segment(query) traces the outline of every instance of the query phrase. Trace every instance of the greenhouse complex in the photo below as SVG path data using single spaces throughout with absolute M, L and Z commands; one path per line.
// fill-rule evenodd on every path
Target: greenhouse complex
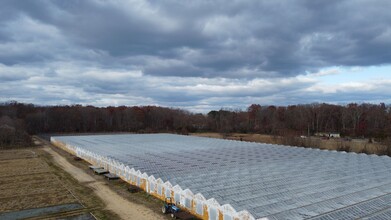
M 52 143 L 85 160 L 94 165 L 103 167 L 131 184 L 138 186 L 150 194 L 161 199 L 170 197 L 181 206 L 202 219 L 224 220 L 265 219 L 391 219 L 391 157 L 312 149 L 237 141 L 168 134 L 122 134 L 120 135 L 57 136 L 51 138 Z

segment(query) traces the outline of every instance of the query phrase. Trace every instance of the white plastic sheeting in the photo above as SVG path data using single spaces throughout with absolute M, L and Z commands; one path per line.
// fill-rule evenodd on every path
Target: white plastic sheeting
M 222 219 L 226 220 L 247 219 L 302 219 L 310 218 L 319 219 L 339 218 L 352 219 L 377 215 L 377 211 L 391 209 L 391 161 L 390 157 L 328 151 L 226 140 L 166 134 L 144 134 L 142 135 L 108 135 L 51 137 L 54 143 L 61 143 L 69 151 L 74 153 L 95 165 L 102 166 L 117 174 L 130 183 L 138 185 L 148 192 L 160 198 L 171 197 L 193 213 L 208 219 Z M 385 212 L 381 215 L 386 215 L 391 212 Z

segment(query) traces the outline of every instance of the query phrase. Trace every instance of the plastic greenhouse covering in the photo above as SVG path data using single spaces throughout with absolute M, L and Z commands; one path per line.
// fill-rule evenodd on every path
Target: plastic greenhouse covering
M 391 219 L 391 157 L 312 149 L 238 141 L 167 134 L 124 134 L 118 135 L 62 136 L 51 137 L 51 141 L 95 165 L 103 166 L 130 183 L 140 186 L 147 192 L 161 198 L 170 197 L 193 213 L 205 219 L 291 219 Z

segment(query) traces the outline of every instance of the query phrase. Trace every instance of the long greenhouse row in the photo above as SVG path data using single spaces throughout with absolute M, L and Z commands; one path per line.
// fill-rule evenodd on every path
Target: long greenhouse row
M 391 158 L 382 156 L 348 153 L 246 142 L 167 134 L 127 134 L 123 135 L 62 136 L 52 137 L 51 141 L 55 144 L 95 165 L 101 166 L 118 175 L 126 181 L 161 199 L 170 197 L 194 214 L 203 219 L 220 219 L 229 220 L 252 219 L 355 219 L 359 218 L 376 219 L 391 219 Z

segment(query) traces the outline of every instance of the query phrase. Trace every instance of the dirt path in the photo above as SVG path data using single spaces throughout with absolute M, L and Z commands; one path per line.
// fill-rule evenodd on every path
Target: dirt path
M 105 182 L 97 180 L 90 176 L 81 169 L 75 166 L 70 163 L 64 158 L 48 146 L 44 144 L 44 150 L 53 156 L 54 161 L 58 163 L 62 169 L 69 173 L 76 179 L 80 182 L 92 188 L 97 196 L 102 199 L 107 206 L 107 209 L 115 213 L 123 219 L 142 219 L 149 220 L 164 219 L 163 217 L 155 213 L 151 210 L 143 206 L 129 201 L 120 196 L 115 192 L 108 187 Z

